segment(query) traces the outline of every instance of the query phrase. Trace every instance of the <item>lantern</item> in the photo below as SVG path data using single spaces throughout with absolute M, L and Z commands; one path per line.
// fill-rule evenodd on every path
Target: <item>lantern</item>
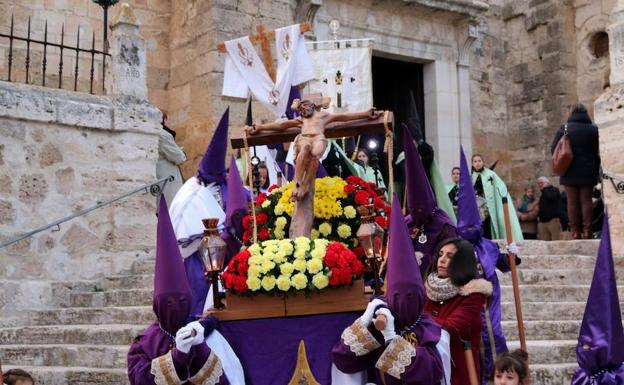
M 221 238 L 218 232 L 217 227 L 219 220 L 218 218 L 210 218 L 202 220 L 205 228 L 203 237 L 198 248 L 199 252 L 211 281 L 213 292 L 213 302 L 215 308 L 222 308 L 221 301 L 220 302 L 218 284 L 219 276 L 224 264 L 227 248 L 225 241 Z
M 384 230 L 375 222 L 375 214 L 373 204 L 357 207 L 361 217 L 361 223 L 356 233 L 359 243 L 363 247 L 367 262 L 374 274 L 375 284 L 375 294 L 382 294 L 379 275 L 379 268 L 383 259 L 382 254 Z

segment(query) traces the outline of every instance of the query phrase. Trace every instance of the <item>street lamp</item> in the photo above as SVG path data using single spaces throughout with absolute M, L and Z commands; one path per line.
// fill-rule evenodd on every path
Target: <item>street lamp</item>
M 384 231 L 375 221 L 374 204 L 357 206 L 361 217 L 361 223 L 356 233 L 359 243 L 364 250 L 367 263 L 373 271 L 375 284 L 374 290 L 377 295 L 382 294 L 379 269 L 383 258 L 382 256 L 383 240 Z
M 367 146 L 371 155 L 369 163 L 371 168 L 373 168 L 375 181 L 375 182 L 379 190 L 379 159 L 376 150 L 378 146 L 378 141 L 371 139 L 367 142 Z
M 198 248 L 198 250 L 203 261 L 206 271 L 210 277 L 213 293 L 213 301 L 215 310 L 223 307 L 220 300 L 218 283 L 220 273 L 223 268 L 226 254 L 227 245 L 219 235 L 217 228 L 219 218 L 209 218 L 202 220 L 205 228 L 203 237 Z
M 108 8 L 118 3 L 120 0 L 91 0 L 95 3 L 101 6 L 104 12 L 104 18 L 103 22 L 104 26 L 103 37 L 104 52 L 108 52 L 108 41 L 107 37 L 108 23 Z

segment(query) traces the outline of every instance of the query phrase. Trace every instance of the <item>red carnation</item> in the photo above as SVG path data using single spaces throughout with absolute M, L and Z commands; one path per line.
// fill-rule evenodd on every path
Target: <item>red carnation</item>
M 341 257 L 348 261 L 349 262 L 351 262 L 356 259 L 356 257 L 354 253 L 348 249 L 344 249 L 341 253 Z
M 363 247 L 361 246 L 357 246 L 352 250 L 354 254 L 355 254 L 358 259 L 362 258 L 365 256 L 365 252 Z
M 347 285 L 351 283 L 352 281 L 352 275 L 349 269 L 340 269 L 342 270 L 338 270 L 339 277 L 339 281 L 341 285 Z
M 243 242 L 246 244 L 248 244 L 250 240 L 250 230 L 248 230 L 243 233 Z
M 238 263 L 237 270 L 238 274 L 242 275 L 246 275 L 249 267 L 246 261 L 239 261 Z
M 250 258 L 251 254 L 247 248 L 236 255 L 236 258 L 246 262 Z
M 329 285 L 332 286 L 336 286 L 340 285 L 340 273 L 338 268 L 332 268 L 331 271 L 329 278 Z
M 366 182 L 362 179 L 356 176 L 350 176 L 346 178 L 347 183 L 350 184 L 358 186 L 366 186 L 367 182 Z
M 380 216 L 376 216 L 375 219 L 376 223 L 382 228 L 385 229 L 387 226 L 387 221 L 385 217 Z
M 359 205 L 368 205 L 369 203 L 369 194 L 364 191 L 357 191 L 354 198 L 356 204 Z
M 338 254 L 330 250 L 327 250 L 323 260 L 325 264 L 326 265 L 331 268 L 335 267 L 338 263 Z
M 263 241 L 266 240 L 268 240 L 270 238 L 270 234 L 269 230 L 265 227 L 266 228 L 262 228 L 258 233 L 258 238 Z
M 344 192 L 347 194 L 354 194 L 356 191 L 355 187 L 352 185 L 348 184 L 344 186 Z
M 225 286 L 227 289 L 231 289 L 233 285 L 234 277 L 234 275 L 227 272 L 224 272 L 222 275 L 224 279 L 225 282 Z
M 364 268 L 364 266 L 362 262 L 356 259 L 351 264 L 351 268 L 352 272 L 355 276 L 359 276 L 363 274 Z
M 350 267 L 349 262 L 346 258 L 342 257 L 338 259 L 338 268 L 341 269 L 349 269 Z
M 273 192 L 272 191 L 279 188 L 279 186 L 275 185 L 271 185 L 268 189 L 269 192 Z
M 244 277 L 235 277 L 233 281 L 233 286 L 235 291 L 239 293 L 243 293 L 247 291 L 248 289 L 246 282 L 246 278 Z
M 252 221 L 252 216 L 250 215 L 246 215 L 243 219 L 242 223 L 244 228 L 245 229 L 249 229 Z
M 375 197 L 373 201 L 374 202 L 374 206 L 375 208 L 380 210 L 385 208 L 385 206 L 386 206 L 384 201 L 378 197 Z
M 267 198 L 266 194 L 262 193 L 261 193 L 257 196 L 255 204 L 257 205 L 261 205 Z
M 268 219 L 268 217 L 266 213 L 261 212 L 256 215 L 256 219 L 258 226 L 260 226 L 266 223 Z

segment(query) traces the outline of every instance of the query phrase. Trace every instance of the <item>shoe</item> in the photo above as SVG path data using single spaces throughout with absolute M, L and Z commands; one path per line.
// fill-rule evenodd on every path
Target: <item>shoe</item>
M 582 235 L 582 239 L 591 239 L 593 238 L 591 232 L 589 231 L 584 231 Z
M 580 232 L 574 231 L 572 233 L 572 238 L 576 240 L 578 240 L 582 239 L 582 234 Z

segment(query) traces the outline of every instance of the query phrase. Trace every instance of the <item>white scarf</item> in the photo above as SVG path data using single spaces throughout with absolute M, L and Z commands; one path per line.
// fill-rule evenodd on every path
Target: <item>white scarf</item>
M 314 78 L 313 68 L 300 32 L 299 23 L 275 30 L 275 41 L 277 53 L 277 67 L 276 82 L 272 80 L 248 36 L 224 42 L 227 53 L 225 62 L 224 79 L 222 94 L 227 96 L 247 98 L 249 89 L 255 97 L 277 117 L 281 117 L 286 109 L 291 86 L 299 84 Z

